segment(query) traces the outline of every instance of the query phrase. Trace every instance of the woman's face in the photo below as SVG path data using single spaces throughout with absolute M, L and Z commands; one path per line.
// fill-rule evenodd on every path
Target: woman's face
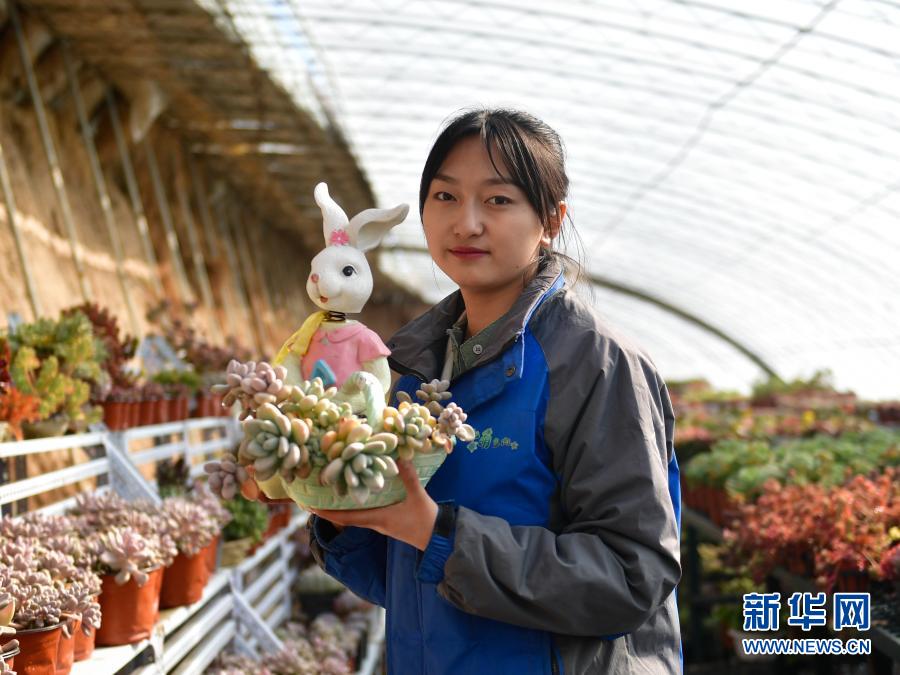
M 422 217 L 429 251 L 434 261 L 462 290 L 482 293 L 508 290 L 515 286 L 521 288 L 524 271 L 534 263 L 540 246 L 550 247 L 550 236 L 544 232 L 543 224 L 522 190 L 508 181 L 509 172 L 494 152 L 498 175 L 479 136 L 471 136 L 460 140 L 447 156 L 443 164 L 432 180 Z

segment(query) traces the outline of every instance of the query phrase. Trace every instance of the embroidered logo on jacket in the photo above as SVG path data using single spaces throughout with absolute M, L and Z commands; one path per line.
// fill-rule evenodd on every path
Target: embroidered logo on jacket
M 517 442 L 508 437 L 495 437 L 492 428 L 488 427 L 482 431 L 475 430 L 475 439 L 467 444 L 467 448 L 470 452 L 474 452 L 478 449 L 486 449 L 502 447 L 508 447 L 514 451 L 518 449 L 519 445 Z

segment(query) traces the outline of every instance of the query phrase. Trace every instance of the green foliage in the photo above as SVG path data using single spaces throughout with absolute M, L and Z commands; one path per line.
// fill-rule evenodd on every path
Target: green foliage
M 153 381 L 161 384 L 170 395 L 183 392 L 188 393 L 196 393 L 201 387 L 201 378 L 199 374 L 191 370 L 164 370 L 157 373 L 152 377 Z
M 230 541 L 251 537 L 255 542 L 260 540 L 268 524 L 268 510 L 266 506 L 257 501 L 248 500 L 239 495 L 235 499 L 223 501 L 224 506 L 232 514 L 232 519 L 225 527 L 223 531 L 224 541 Z
M 105 376 L 100 364 L 105 357 L 103 346 L 94 336 L 91 324 L 83 314 L 75 313 L 55 321 L 44 318 L 30 324 L 24 324 L 7 338 L 13 355 L 10 367 L 10 376 L 15 387 L 24 393 L 40 398 L 39 411 L 41 420 L 60 414 L 67 416 L 72 423 L 83 424 L 99 420 L 101 413 L 99 408 L 86 409 L 92 383 L 101 382 Z
M 773 479 L 784 485 L 791 484 L 803 485 L 813 483 L 829 486 L 840 485 L 850 476 L 867 474 L 884 467 L 900 465 L 900 432 L 884 429 L 862 432 L 850 432 L 836 438 L 826 435 L 820 435 L 805 439 L 793 439 L 775 445 L 767 441 L 750 441 L 730 440 L 717 442 L 710 452 L 695 456 L 685 465 L 685 477 L 692 484 L 701 484 L 724 488 L 733 495 L 742 495 L 752 501 L 759 496 L 766 481 Z
M 799 378 L 786 382 L 777 377 L 770 378 L 765 381 L 758 382 L 753 385 L 752 394 L 753 398 L 779 393 L 791 393 L 801 391 L 833 391 L 832 374 L 829 369 L 818 370 L 808 379 Z

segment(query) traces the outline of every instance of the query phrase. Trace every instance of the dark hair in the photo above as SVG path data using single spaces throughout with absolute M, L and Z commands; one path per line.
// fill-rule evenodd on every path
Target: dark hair
M 461 112 L 447 122 L 434 143 L 426 160 L 421 177 L 419 195 L 419 212 L 422 217 L 432 180 L 455 145 L 465 138 L 477 135 L 481 138 L 494 169 L 500 174 L 494 155 L 495 151 L 511 174 L 509 178 L 525 193 L 529 202 L 546 228 L 554 215 L 558 204 L 566 199 L 569 187 L 569 180 L 565 167 L 565 149 L 560 136 L 545 122 L 526 112 L 508 109 L 475 109 Z M 580 277 L 581 264 L 577 261 L 551 249 L 545 252 L 563 258 L 577 269 Z M 561 223 L 559 237 L 565 243 L 566 237 Z M 572 231 L 581 249 L 581 243 L 572 226 Z

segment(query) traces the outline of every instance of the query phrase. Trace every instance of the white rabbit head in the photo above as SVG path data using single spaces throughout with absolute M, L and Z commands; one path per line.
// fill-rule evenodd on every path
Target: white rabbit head
M 373 284 L 372 274 L 364 253 L 378 245 L 389 230 L 405 219 L 409 209 L 408 205 L 402 204 L 391 209 L 366 209 L 349 220 L 343 210 L 330 196 L 326 183 L 319 183 L 314 190 L 314 197 L 323 214 L 326 247 L 313 258 L 306 288 L 311 299 L 320 309 L 348 313 L 359 313 L 371 295 Z

